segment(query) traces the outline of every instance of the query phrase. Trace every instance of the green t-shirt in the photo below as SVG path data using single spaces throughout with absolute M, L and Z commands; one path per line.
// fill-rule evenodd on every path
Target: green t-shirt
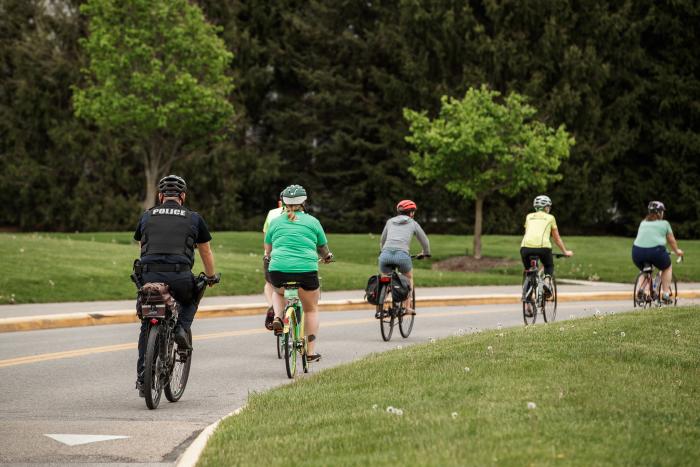
M 265 243 L 272 245 L 271 261 L 269 267 L 269 271 L 278 271 L 292 273 L 318 271 L 318 260 L 317 247 L 327 245 L 327 239 L 324 231 L 319 221 L 311 215 L 301 212 L 296 212 L 296 221 L 290 221 L 287 215 L 282 215 L 272 219 L 265 237 Z
M 667 241 L 666 235 L 673 232 L 668 221 L 664 220 L 649 221 L 643 220 L 640 224 L 634 245 L 643 248 L 650 248 L 660 246 L 665 246 Z

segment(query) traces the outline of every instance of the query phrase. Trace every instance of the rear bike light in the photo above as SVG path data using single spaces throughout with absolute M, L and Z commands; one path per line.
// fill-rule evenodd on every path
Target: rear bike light
M 151 324 L 155 324 L 154 325 L 158 323 L 158 320 L 154 318 L 153 318 L 150 320 Z
M 532 259 L 530 263 L 532 268 L 535 268 L 537 265 L 537 261 Z
M 383 283 L 387 283 L 391 282 L 391 277 L 387 276 L 383 276 L 380 278 L 380 282 Z

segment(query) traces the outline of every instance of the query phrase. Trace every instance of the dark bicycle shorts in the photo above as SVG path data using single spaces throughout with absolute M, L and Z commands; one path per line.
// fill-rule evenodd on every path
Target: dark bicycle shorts
M 671 266 L 671 260 L 670 255 L 664 246 L 660 246 L 648 248 L 644 248 L 633 245 L 632 250 L 632 260 L 639 270 L 642 270 L 645 264 L 650 264 L 659 269 L 660 270 L 664 270 Z
M 317 271 L 304 272 L 298 273 L 289 273 L 278 271 L 269 271 L 270 279 L 271 284 L 276 288 L 281 288 L 285 282 L 297 282 L 301 288 L 307 291 L 313 291 L 319 289 L 320 285 Z

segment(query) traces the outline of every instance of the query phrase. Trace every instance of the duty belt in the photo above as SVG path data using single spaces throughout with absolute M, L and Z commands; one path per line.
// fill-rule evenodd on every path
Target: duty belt
M 142 273 L 151 272 L 173 272 L 190 271 L 192 267 L 188 264 L 180 263 L 178 264 L 141 264 L 140 268 Z

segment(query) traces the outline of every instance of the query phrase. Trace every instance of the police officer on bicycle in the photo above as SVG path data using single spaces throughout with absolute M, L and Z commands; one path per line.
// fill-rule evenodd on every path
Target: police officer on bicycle
M 212 279 L 215 275 L 214 259 L 210 245 L 211 235 L 203 218 L 196 212 L 189 210 L 184 204 L 186 197 L 187 187 L 184 179 L 175 175 L 167 175 L 158 182 L 158 199 L 160 204 L 144 212 L 140 219 L 133 238 L 140 242 L 141 249 L 140 260 L 135 265 L 135 272 L 140 278 L 142 283 L 161 282 L 169 284 L 172 295 L 179 305 L 179 314 L 174 336 L 179 347 L 192 348 L 187 335 L 193 321 L 197 306 L 197 294 L 194 277 L 191 271 L 194 263 L 194 249 L 198 248 L 206 276 Z M 136 386 L 142 398 L 144 393 L 143 384 L 144 358 L 148 326 L 145 320 L 141 326 L 138 344 L 137 379 Z

